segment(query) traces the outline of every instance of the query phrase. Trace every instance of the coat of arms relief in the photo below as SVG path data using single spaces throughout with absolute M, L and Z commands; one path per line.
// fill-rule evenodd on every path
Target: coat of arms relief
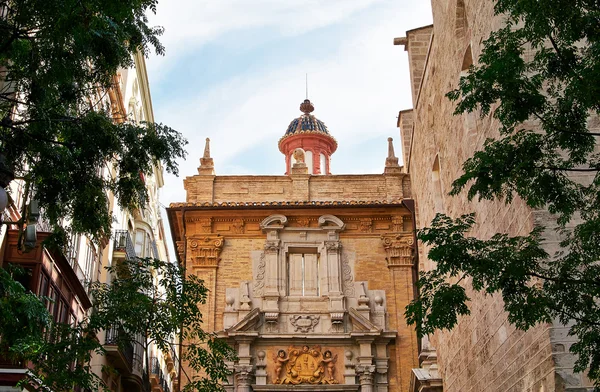
M 329 350 L 321 351 L 319 344 L 312 347 L 305 345 L 301 348 L 296 348 L 292 346 L 285 350 L 281 349 L 273 354 L 274 371 L 272 379 L 274 384 L 337 384 L 336 375 L 336 363 L 338 358 L 338 354 L 334 354 Z

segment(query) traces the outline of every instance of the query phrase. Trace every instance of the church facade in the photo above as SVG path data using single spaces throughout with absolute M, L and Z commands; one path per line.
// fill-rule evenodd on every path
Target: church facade
M 192 273 L 203 279 L 210 292 L 207 304 L 202 306 L 206 330 L 216 332 L 236 349 L 239 360 L 231 365 L 233 374 L 225 388 L 231 391 L 277 391 L 294 389 L 309 391 L 407 391 L 412 369 L 418 367 L 416 334 L 404 321 L 404 308 L 415 296 L 416 252 L 414 233 L 414 204 L 411 198 L 409 179 L 398 164 L 390 138 L 385 173 L 369 175 L 331 175 L 329 163 L 337 145 L 324 123 L 311 114 L 315 107 L 307 100 L 301 104 L 302 115 L 291 123 L 279 143 L 279 149 L 285 155 L 286 176 L 216 176 L 208 139 L 197 175 L 185 178 L 186 202 L 170 204 L 168 215 L 179 261 Z

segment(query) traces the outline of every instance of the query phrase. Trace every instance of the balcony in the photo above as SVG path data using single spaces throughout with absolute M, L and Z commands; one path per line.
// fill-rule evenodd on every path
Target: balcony
M 150 381 L 151 379 L 152 392 L 170 392 L 170 388 L 169 383 L 166 378 L 164 374 L 160 365 L 160 361 L 156 357 L 152 357 L 151 362 Z
M 119 336 L 119 331 L 116 329 L 111 329 L 106 331 L 105 346 L 107 356 L 112 362 L 115 368 L 121 371 L 125 374 L 130 374 L 133 369 L 134 348 L 132 343 L 124 340 Z
M 131 260 L 136 258 L 135 248 L 131 236 L 128 230 L 116 230 L 114 237 L 114 251 L 113 249 L 115 259 L 124 259 Z

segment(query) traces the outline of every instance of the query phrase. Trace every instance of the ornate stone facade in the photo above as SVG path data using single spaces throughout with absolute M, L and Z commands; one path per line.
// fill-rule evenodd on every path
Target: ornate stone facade
M 204 280 L 210 292 L 207 304 L 201 307 L 207 329 L 226 339 L 237 349 L 238 361 L 230 367 L 234 373 L 226 388 L 230 391 L 281 391 L 293 385 L 301 390 L 338 391 L 407 391 L 411 369 L 417 366 L 417 346 L 414 331 L 406 325 L 403 315 L 404 308 L 414 296 L 415 256 L 413 244 L 413 206 L 405 174 L 395 169 L 380 175 L 336 176 L 308 175 L 298 156 L 289 176 L 215 176 L 206 172 L 186 178 L 187 202 L 170 205 L 168 215 L 180 262 Z M 280 146 L 292 140 L 302 142 L 302 131 L 286 138 Z M 396 161 L 388 159 L 388 165 L 393 168 Z

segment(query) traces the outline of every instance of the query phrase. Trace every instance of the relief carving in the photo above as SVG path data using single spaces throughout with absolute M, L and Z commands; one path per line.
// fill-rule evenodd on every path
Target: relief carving
M 183 241 L 177 241 L 176 244 L 177 250 L 176 250 L 181 260 L 183 260 L 184 256 L 185 242 Z
M 307 345 L 304 345 L 301 350 L 290 346 L 287 351 L 282 349 L 278 351 L 277 355 L 272 357 L 275 364 L 273 382 L 275 384 L 336 384 L 339 382 L 335 378 L 335 367 L 337 360 L 337 354 L 333 355 L 331 351 L 327 350 L 322 353 L 320 346 L 316 345 L 311 348 Z
M 260 257 L 259 263 L 257 267 L 257 271 L 256 276 L 254 282 L 254 297 L 261 297 L 263 294 L 263 290 L 265 282 L 264 283 L 266 264 L 266 260 L 265 255 L 263 252 Z
M 373 220 L 370 218 L 361 218 L 360 221 L 360 231 L 366 233 L 371 233 L 373 229 Z
M 277 253 L 277 252 L 280 248 L 280 240 L 269 240 L 265 241 L 264 249 L 266 253 Z
M 311 219 L 302 217 L 297 219 L 297 222 L 300 227 L 308 227 L 309 225 L 310 220 Z
M 219 258 L 224 242 L 223 238 L 218 235 L 216 236 L 208 236 L 200 238 L 193 238 L 189 240 L 189 259 L 194 267 L 217 267 L 220 258 Z
M 319 323 L 319 317 L 314 315 L 291 315 L 290 318 L 290 323 L 293 325 L 295 332 L 299 332 L 306 333 L 314 331 L 315 326 Z
M 387 235 L 382 235 L 381 238 L 382 239 L 384 248 L 387 254 L 386 260 L 388 264 L 388 267 L 399 266 L 412 266 L 414 263 L 414 255 L 415 251 L 413 235 Z
M 244 229 L 245 223 L 243 219 L 239 218 L 235 219 L 234 220 L 232 226 L 232 231 L 237 234 L 242 234 L 244 233 Z
M 396 232 L 400 232 L 404 231 L 404 218 L 401 216 L 394 216 L 392 217 L 393 231 Z
M 203 233 L 211 233 L 212 231 L 212 218 L 205 218 L 207 219 L 203 219 L 199 220 L 200 227 L 200 231 Z
M 341 243 L 338 241 L 325 241 L 325 245 L 327 250 L 330 251 L 336 251 L 341 248 Z
M 343 255 L 342 260 L 342 269 L 343 287 L 343 291 L 344 295 L 351 297 L 355 297 L 355 288 L 354 288 L 352 272 L 351 267 L 349 263 L 347 255 Z

